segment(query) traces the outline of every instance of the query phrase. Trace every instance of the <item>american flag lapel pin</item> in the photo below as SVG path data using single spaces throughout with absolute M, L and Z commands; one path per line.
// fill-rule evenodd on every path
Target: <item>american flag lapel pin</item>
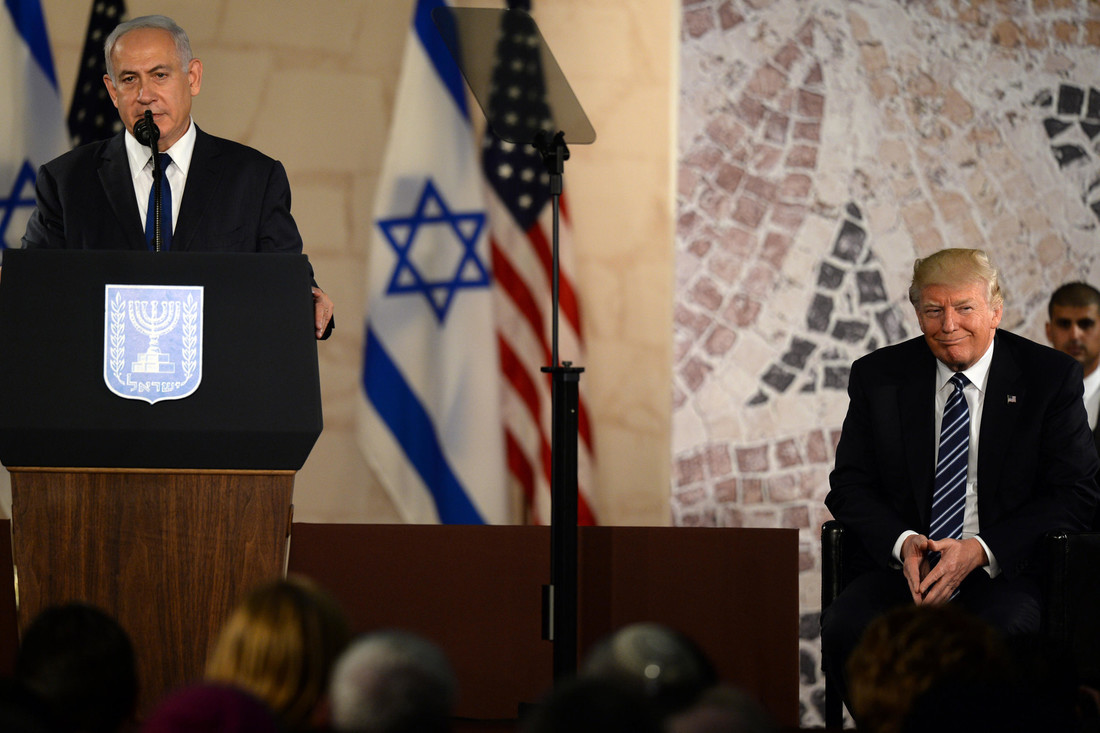
M 1015 404 L 1017 403 L 1017 399 L 1016 395 L 1008 395 L 1007 398 L 1007 403 L 1010 404 Z

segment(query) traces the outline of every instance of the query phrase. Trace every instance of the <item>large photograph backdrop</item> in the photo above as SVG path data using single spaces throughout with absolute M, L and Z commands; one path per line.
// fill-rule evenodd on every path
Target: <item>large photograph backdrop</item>
M 817 1 L 685 0 L 682 10 L 674 337 L 672 511 L 674 524 L 696 526 L 797 527 L 801 530 L 802 724 L 821 722 L 817 632 L 820 590 L 818 537 L 834 449 L 847 405 L 846 387 L 850 362 L 870 350 L 920 333 L 906 293 L 914 259 L 946 246 L 978 247 L 989 251 L 1005 277 L 1006 309 L 1002 326 L 1044 343 L 1047 297 L 1060 283 L 1077 278 L 1100 284 L 1100 158 L 1100 8 L 1083 0 L 984 3 L 821 0 Z

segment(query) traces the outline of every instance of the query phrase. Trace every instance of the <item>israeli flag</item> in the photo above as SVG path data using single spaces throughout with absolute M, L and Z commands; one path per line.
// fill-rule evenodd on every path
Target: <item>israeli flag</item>
M 406 46 L 390 136 L 376 196 L 368 270 L 368 295 L 360 434 L 361 448 L 407 523 L 501 523 L 510 520 L 500 403 L 499 362 L 492 307 L 490 252 L 485 199 L 463 80 L 429 14 L 442 0 L 418 0 Z
M 44 18 L 39 0 L 4 0 L 4 9 L 0 13 L 0 140 L 4 141 L 0 147 L 0 249 L 19 246 L 29 217 L 35 206 L 34 188 L 38 167 L 69 149 L 53 61 Z

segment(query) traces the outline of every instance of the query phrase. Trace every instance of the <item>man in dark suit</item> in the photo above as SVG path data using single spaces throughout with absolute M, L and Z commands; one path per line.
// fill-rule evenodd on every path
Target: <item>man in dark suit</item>
M 1048 306 L 1049 319 L 1046 325 L 1046 335 L 1052 346 L 1076 359 L 1082 366 L 1084 378 L 1084 401 L 1098 454 L 1100 454 L 1100 292 L 1085 282 L 1072 282 L 1061 286 L 1052 294 Z M 1098 511 L 1091 528 L 1095 531 L 1100 531 L 1100 511 Z M 1100 473 L 1096 478 L 1100 483 Z
M 169 156 L 164 162 L 162 229 L 172 251 L 280 252 L 301 253 L 303 244 L 290 210 L 290 188 L 283 165 L 252 148 L 202 132 L 191 119 L 192 98 L 200 92 L 203 68 L 201 61 L 193 57 L 186 32 L 165 16 L 143 16 L 120 24 L 104 42 L 108 73 L 103 79 L 126 129 L 113 138 L 74 149 L 40 168 L 36 184 L 37 207 L 29 221 L 23 243 L 26 248 L 109 249 L 152 250 L 152 157 L 149 147 L 138 142 L 133 131 L 149 110 L 159 133 L 158 151 Z M 313 287 L 317 337 L 326 337 L 331 329 L 333 302 L 318 287 Z
M 906 603 L 927 604 L 955 603 L 977 614 L 1006 635 L 1038 631 L 1040 622 L 1040 586 L 1035 556 L 1041 535 L 1053 529 L 1082 530 L 1094 512 L 1098 491 L 1094 477 L 1100 465 L 1085 418 L 1079 364 L 1062 353 L 998 329 L 1004 305 L 997 274 L 983 251 L 948 249 L 916 261 L 909 294 L 924 336 L 876 351 L 854 362 L 848 388 L 850 399 L 825 502 L 831 513 L 860 541 L 852 561 L 857 574 L 822 616 L 822 651 L 826 674 L 844 691 L 844 663 L 870 621 L 892 607 Z

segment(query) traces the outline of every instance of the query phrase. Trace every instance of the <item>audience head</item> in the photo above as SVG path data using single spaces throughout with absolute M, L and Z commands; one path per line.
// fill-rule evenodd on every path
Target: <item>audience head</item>
M 441 649 L 426 639 L 411 633 L 393 630 L 384 630 L 368 634 L 353 642 L 340 658 L 334 671 L 330 695 L 333 727 L 342 733 L 432 733 L 448 730 L 456 695 L 457 683 L 449 661 Z
M 522 733 L 659 733 L 663 730 L 661 718 L 651 699 L 644 694 L 638 686 L 627 683 L 620 679 L 597 677 L 577 677 L 558 682 L 547 696 L 526 715 L 521 726 Z
M 98 608 L 83 603 L 71 603 L 45 609 L 31 623 L 23 634 L 15 665 L 15 679 L 40 699 L 51 713 L 59 730 L 87 733 L 106 733 L 118 730 L 133 717 L 137 700 L 138 686 L 134 650 L 128 635 L 115 619 Z
M 1084 282 L 1073 282 L 1061 286 L 1052 294 L 1048 306 L 1049 319 L 1046 325 L 1046 336 L 1054 348 L 1068 354 L 1081 363 L 1086 376 L 1095 371 L 1100 363 L 1100 291 Z
M 272 708 L 287 731 L 299 730 L 316 725 L 323 709 L 333 665 L 350 638 L 347 621 L 340 607 L 330 595 L 305 578 L 291 577 L 266 583 L 250 591 L 227 620 L 209 654 L 206 669 L 206 680 L 237 686 L 252 693 Z
M 1003 691 L 1009 687 L 1011 664 L 1009 655 L 1000 637 L 987 623 L 952 604 L 937 606 L 906 605 L 892 610 L 873 620 L 847 662 L 852 714 L 860 730 L 872 733 L 898 733 L 918 696 L 948 680 L 964 680 L 981 683 Z
M 38 696 L 13 679 L 1 679 L 0 684 L 0 731 L 7 733 L 57 733 L 58 729 L 53 723 L 46 706 Z
M 758 702 L 742 690 L 724 686 L 716 686 L 703 693 L 694 705 L 682 712 L 671 717 L 666 723 L 665 730 L 669 733 L 774 733 L 776 727 L 770 717 Z
M 242 690 L 228 686 L 208 684 L 199 684 L 172 693 L 159 703 L 142 726 L 142 733 L 280 733 L 280 727 L 274 715 L 264 703 Z
M 717 675 L 710 660 L 692 640 L 677 631 L 657 623 L 637 623 L 626 626 L 597 643 L 586 657 L 581 669 L 581 676 L 611 679 L 636 687 L 652 701 L 659 715 L 663 717 L 682 710 L 692 704 L 701 693 L 717 683 Z

